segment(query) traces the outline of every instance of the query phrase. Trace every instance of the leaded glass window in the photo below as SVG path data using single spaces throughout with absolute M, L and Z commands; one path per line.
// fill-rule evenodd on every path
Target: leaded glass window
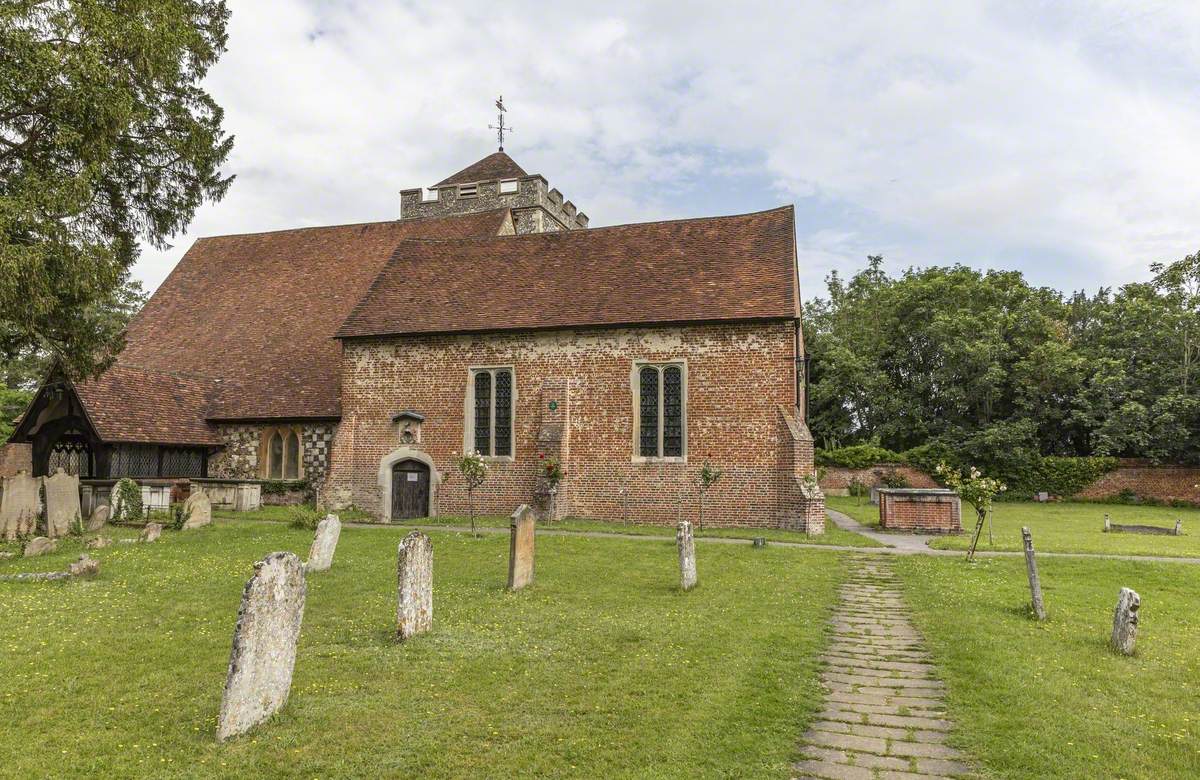
M 300 429 L 296 427 L 280 427 L 265 429 L 262 434 L 265 445 L 260 463 L 260 475 L 264 478 L 275 480 L 297 480 L 302 478 L 304 473 L 302 460 L 303 456 L 303 448 Z
M 679 364 L 643 365 L 638 371 L 638 453 L 643 457 L 683 457 L 684 449 L 686 418 L 685 412 L 686 398 L 683 366 Z
M 283 478 L 283 440 L 282 436 L 279 432 L 275 432 L 270 439 L 269 450 L 269 469 L 268 474 L 269 478 L 278 480 Z
M 286 447 L 284 465 L 284 479 L 299 479 L 300 446 L 299 437 L 296 432 L 291 431 L 286 438 Z
M 513 451 L 513 373 L 511 369 L 499 368 L 495 369 L 477 369 L 473 371 L 472 433 L 469 439 L 473 442 L 475 453 L 486 456 L 511 456 Z

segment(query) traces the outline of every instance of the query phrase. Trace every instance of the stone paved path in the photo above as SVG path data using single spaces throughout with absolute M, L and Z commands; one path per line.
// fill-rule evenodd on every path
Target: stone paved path
M 934 670 L 921 639 L 911 624 L 889 557 L 859 554 L 850 560 L 851 574 L 841 589 L 841 601 L 835 614 L 833 638 L 822 660 L 827 664 L 821 679 L 827 691 L 825 707 L 802 741 L 802 759 L 794 765 L 795 777 L 837 780 L 907 780 L 975 776 L 965 757 L 944 743 L 952 725 L 943 711 L 943 683 L 933 677 Z

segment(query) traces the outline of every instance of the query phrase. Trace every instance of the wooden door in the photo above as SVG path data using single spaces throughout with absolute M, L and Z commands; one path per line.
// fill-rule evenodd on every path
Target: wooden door
M 404 460 L 392 465 L 392 509 L 391 516 L 393 520 L 427 517 L 429 513 L 430 472 L 428 466 L 416 460 Z

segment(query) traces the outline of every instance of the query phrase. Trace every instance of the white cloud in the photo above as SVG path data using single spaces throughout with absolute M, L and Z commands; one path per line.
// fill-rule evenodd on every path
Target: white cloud
M 228 169 L 239 177 L 224 202 L 203 207 L 187 236 L 166 254 L 148 251 L 135 272 L 153 288 L 197 235 L 392 218 L 398 211 L 398 189 L 433 182 L 491 151 L 491 101 L 504 92 L 516 131 L 506 148 L 526 167 L 544 174 L 599 224 L 697 214 L 698 205 L 732 213 L 794 200 L 819 227 L 801 234 L 802 282 L 811 295 L 829 268 L 856 269 L 867 251 L 885 251 L 893 265 L 1010 260 L 1037 282 L 1088 288 L 1144 276 L 1146 264 L 1197 250 L 1200 219 L 1200 105 L 1193 76 L 1200 67 L 1200 11 L 1190 4 L 1010 3 L 631 3 L 561 6 L 524 2 L 386 4 L 248 0 L 234 3 L 229 50 L 208 81 L 238 141 Z M 717 188 L 740 174 L 766 190 L 754 203 L 722 196 Z

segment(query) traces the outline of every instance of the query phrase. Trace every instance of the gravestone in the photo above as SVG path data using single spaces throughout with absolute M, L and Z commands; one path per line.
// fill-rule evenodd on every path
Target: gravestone
M 879 486 L 871 486 L 869 490 L 869 501 L 870 505 L 877 506 L 879 503 Z
M 187 519 L 183 525 L 183 529 L 194 529 L 212 524 L 212 504 L 205 492 L 201 489 L 194 487 L 188 498 L 184 501 L 183 510 Z
M 44 479 L 46 503 L 46 515 L 47 535 L 53 538 L 64 536 L 70 532 L 72 523 L 76 522 L 81 516 L 81 508 L 79 486 L 79 477 L 67 474 L 60 467 L 54 475 Z
M 33 557 L 52 552 L 56 549 L 57 542 L 44 536 L 39 536 L 32 539 L 25 547 L 23 553 L 23 557 Z
M 397 638 L 402 641 L 431 629 L 432 619 L 432 543 L 428 536 L 418 531 L 412 531 L 399 543 L 397 572 L 398 583 Z
M 163 527 L 160 523 L 148 523 L 139 534 L 138 541 L 147 543 L 156 541 L 161 534 Z
M 301 562 L 294 553 L 274 552 L 255 564 L 255 573 L 245 586 L 235 628 L 226 682 L 217 723 L 217 740 L 222 741 L 241 734 L 267 719 L 285 704 L 289 695 L 306 596 L 306 584 Z
M 87 522 L 87 532 L 96 531 L 102 529 L 109 519 L 110 508 L 106 505 L 100 505 L 93 510 Z
M 1135 649 L 1138 621 L 1138 612 L 1140 608 L 1140 595 L 1128 588 L 1122 588 L 1120 592 L 1114 615 L 1111 643 L 1114 650 L 1125 655 L 1132 655 Z
M 331 568 L 337 544 L 340 536 L 341 524 L 339 518 L 333 514 L 328 514 L 318 524 L 313 542 L 310 549 L 306 566 L 306 571 L 325 571 Z
M 507 587 L 511 591 L 519 590 L 531 584 L 534 578 L 535 530 L 536 520 L 534 511 L 528 506 L 523 504 L 510 517 L 510 556 Z
M 0 500 L 0 523 L 5 539 L 11 540 L 34 532 L 40 512 L 40 478 L 31 477 L 25 471 L 20 471 L 17 475 L 4 479 L 3 494 Z
M 697 584 L 697 576 L 694 539 L 692 526 L 689 521 L 684 520 L 679 523 L 676 536 L 679 558 L 681 588 L 685 591 L 690 591 Z
M 88 540 L 84 546 L 88 549 L 100 549 L 112 545 L 113 541 L 111 538 L 99 536 Z
M 1036 562 L 1031 533 L 1028 527 L 1022 527 L 1022 536 L 1027 569 L 1027 573 L 1031 595 L 1032 604 L 1036 618 L 1040 621 L 1046 619 L 1046 615 Z
M 80 556 L 78 560 L 68 565 L 68 572 L 71 577 L 84 578 L 92 578 L 99 574 L 99 562 L 91 558 L 85 553 Z

